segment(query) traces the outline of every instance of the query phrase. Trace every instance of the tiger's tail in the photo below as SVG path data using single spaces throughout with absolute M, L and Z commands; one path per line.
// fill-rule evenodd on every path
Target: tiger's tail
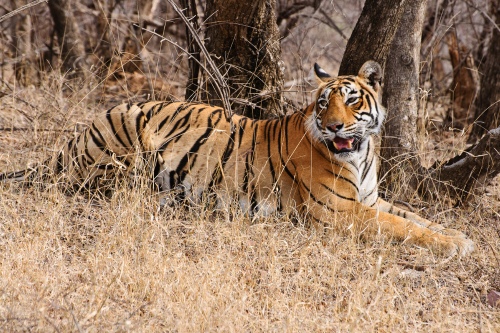
M 29 176 L 33 171 L 29 169 L 25 169 L 23 170 L 22 170 L 11 172 L 0 173 L 0 182 L 20 182 L 25 181 L 30 178 Z
M 45 163 L 41 163 L 25 169 L 16 171 L 12 171 L 0 173 L 0 183 L 24 183 L 28 185 L 33 185 L 37 180 L 37 179 L 41 180 L 40 177 L 44 179 L 48 176 L 44 173 L 46 173 L 48 166 L 47 160 Z

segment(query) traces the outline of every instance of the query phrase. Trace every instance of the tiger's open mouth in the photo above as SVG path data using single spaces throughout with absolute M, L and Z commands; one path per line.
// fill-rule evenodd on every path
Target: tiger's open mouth
M 342 138 L 337 136 L 332 140 L 334 141 L 328 141 L 327 144 L 328 149 L 334 153 L 334 154 L 347 153 L 358 150 L 360 141 L 359 139 L 353 137 L 351 138 Z

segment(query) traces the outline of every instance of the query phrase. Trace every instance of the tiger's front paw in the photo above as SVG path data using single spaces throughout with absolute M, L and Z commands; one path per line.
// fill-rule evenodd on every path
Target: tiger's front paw
M 474 243 L 472 240 L 468 239 L 466 235 L 459 231 L 451 229 L 445 229 L 442 231 L 443 237 L 441 245 L 443 245 L 442 249 L 445 254 L 452 256 L 457 254 L 462 257 L 467 255 L 474 251 Z

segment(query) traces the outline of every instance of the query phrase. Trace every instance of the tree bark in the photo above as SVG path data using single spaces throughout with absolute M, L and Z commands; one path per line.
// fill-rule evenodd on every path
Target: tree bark
M 397 193 L 398 197 L 407 199 L 411 193 L 411 188 L 416 188 L 416 183 L 405 186 L 406 182 L 415 182 L 415 178 L 406 176 L 415 174 L 420 164 L 417 154 L 420 149 L 419 144 L 424 129 L 422 125 L 417 126 L 417 120 L 424 118 L 418 115 L 419 109 L 419 72 L 421 39 L 427 1 L 417 0 L 407 0 L 404 12 L 391 46 L 385 71 L 385 81 L 383 97 L 383 103 L 386 107 L 386 119 L 382 137 L 381 152 L 381 167 L 380 171 L 383 187 L 390 192 Z
M 16 56 L 19 60 L 15 64 L 14 68 L 17 81 L 24 86 L 28 86 L 37 82 L 37 74 L 35 68 L 35 58 L 33 50 L 32 40 L 31 36 L 32 32 L 32 21 L 30 13 L 20 13 L 15 17 L 13 45 Z M 27 4 L 27 1 L 15 1 L 14 3 L 16 8 L 20 7 Z
M 247 1 L 229 0 L 207 0 L 205 17 L 207 18 L 206 29 L 206 46 L 220 70 L 224 74 L 230 88 L 232 108 L 235 112 L 254 118 L 261 118 L 272 115 L 282 114 L 282 98 L 283 76 L 279 33 L 274 12 L 275 0 L 268 1 L 264 0 Z M 202 94 L 208 102 L 218 105 L 222 104 L 214 86 L 215 82 L 209 82 Z
M 98 10 L 97 21 L 97 26 L 98 38 L 95 44 L 94 52 L 99 58 L 101 65 L 100 76 L 105 77 L 111 64 L 113 53 L 113 49 L 110 32 L 111 16 L 113 10 L 117 3 L 113 0 L 94 0 L 94 7 Z
M 190 30 L 186 25 L 186 37 L 189 55 L 188 62 L 188 67 L 189 69 L 185 95 L 186 100 L 197 100 L 199 80 L 198 82 L 200 68 L 199 64 L 201 60 L 201 51 L 199 46 L 194 39 Z M 184 10 L 185 15 L 190 19 L 192 26 L 196 31 L 199 31 L 198 16 L 196 4 L 195 0 L 180 0 L 180 4 Z
M 493 27 L 493 31 L 486 57 L 486 61 L 483 66 L 479 66 L 479 72 L 481 76 L 480 81 L 480 92 L 474 103 L 474 107 L 475 121 L 469 138 L 469 142 L 474 142 L 484 134 L 488 129 L 497 128 L 500 124 L 500 61 L 498 57 L 500 53 L 500 0 L 493 0 L 491 3 L 494 9 L 496 25 Z
M 371 0 L 367 0 L 363 8 L 362 12 L 347 44 L 346 48 L 339 70 L 339 75 L 355 75 L 366 61 L 373 60 L 377 62 L 384 68 L 393 38 L 399 25 L 399 22 L 403 14 L 405 0 L 389 0 L 385 1 Z
M 455 31 L 447 34 L 447 39 L 448 51 L 453 69 L 453 81 L 449 89 L 450 95 L 450 106 L 447 111 L 447 115 L 445 123 L 450 127 L 464 129 L 471 123 L 472 117 L 472 104 L 477 94 L 479 81 L 472 54 L 466 47 L 459 42 Z
M 54 26 L 58 39 L 59 45 L 61 50 L 62 68 L 70 79 L 77 76 L 82 77 L 86 76 L 86 71 L 88 68 L 86 61 L 86 56 L 82 38 L 72 12 L 74 4 L 71 0 L 50 0 L 48 3 L 51 14 L 54 22 Z

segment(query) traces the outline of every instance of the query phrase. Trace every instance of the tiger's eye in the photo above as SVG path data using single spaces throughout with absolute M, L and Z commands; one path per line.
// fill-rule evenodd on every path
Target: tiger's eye
M 348 105 L 355 103 L 358 99 L 358 97 L 350 97 L 346 102 L 347 106 Z
M 321 99 L 317 101 L 317 103 L 319 107 L 319 108 L 323 109 L 327 108 L 328 105 L 327 100 L 323 99 Z

